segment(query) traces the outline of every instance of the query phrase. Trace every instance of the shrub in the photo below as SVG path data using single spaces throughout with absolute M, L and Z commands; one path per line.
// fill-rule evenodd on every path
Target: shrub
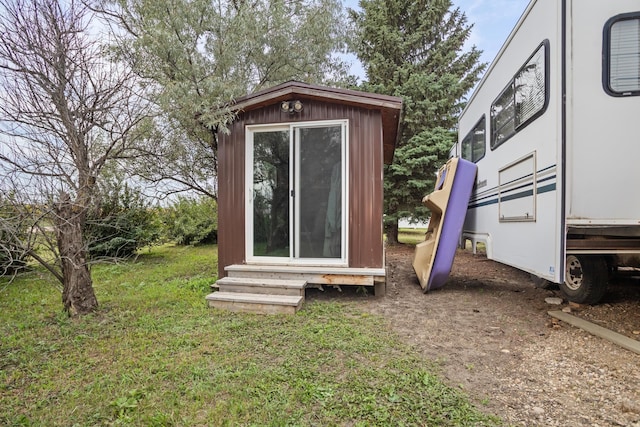
M 183 245 L 194 245 L 202 243 L 215 243 L 217 240 L 217 202 L 213 199 L 209 197 L 202 197 L 198 199 L 192 198 L 180 197 L 168 211 L 165 222 L 169 238 L 178 244 Z
M 29 242 L 29 227 L 26 220 L 26 214 L 16 207 L 15 201 L 10 195 L 7 197 L 0 196 L 0 276 L 11 275 L 26 267 L 27 251 L 26 246 Z
M 90 255 L 94 258 L 110 257 L 115 258 L 126 258 L 134 255 L 139 248 L 156 244 L 162 237 L 162 223 L 159 218 L 157 210 L 151 207 L 140 191 L 125 184 L 108 181 L 105 185 L 101 186 L 98 192 L 97 203 L 88 213 L 85 235 Z

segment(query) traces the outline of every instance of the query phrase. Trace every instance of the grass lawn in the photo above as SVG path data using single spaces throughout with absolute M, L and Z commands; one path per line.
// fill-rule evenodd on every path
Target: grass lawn
M 163 246 L 141 255 L 136 261 L 93 267 L 94 286 L 101 306 L 97 313 L 74 320 L 61 313 L 60 295 L 51 284 L 51 278 L 38 269 L 10 283 L 0 281 L 0 425 L 68 426 L 119 425 L 148 426 L 334 426 L 395 426 L 406 425 L 435 426 L 471 426 L 500 425 L 499 419 L 480 414 L 459 391 L 445 386 L 434 373 L 438 369 L 415 354 L 410 347 L 401 344 L 382 319 L 363 313 L 354 303 L 327 301 L 309 303 L 295 316 L 270 316 L 230 313 L 207 308 L 204 298 L 215 278 L 217 257 L 216 246 L 188 247 Z
M 410 244 L 414 245 L 421 242 L 425 240 L 426 228 L 418 228 L 414 229 L 410 228 L 399 228 L 398 239 L 400 243 Z

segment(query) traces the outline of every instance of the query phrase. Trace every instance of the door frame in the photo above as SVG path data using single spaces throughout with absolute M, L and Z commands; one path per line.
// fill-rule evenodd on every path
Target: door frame
M 349 175 L 348 171 L 349 159 L 349 122 L 346 118 L 341 120 L 327 120 L 292 122 L 251 125 L 245 126 L 245 259 L 247 264 L 267 264 L 315 266 L 341 266 L 348 267 L 349 205 Z M 292 195 L 291 189 L 295 190 L 299 175 L 299 171 L 297 167 L 299 151 L 299 141 L 295 140 L 296 129 L 305 128 L 329 127 L 330 126 L 342 126 L 342 163 L 341 167 L 342 177 L 342 192 L 341 196 L 342 210 L 342 240 L 341 258 L 296 258 L 297 247 L 300 243 L 298 225 L 299 199 Z M 254 237 L 253 228 L 253 139 L 254 133 L 270 131 L 289 131 L 289 157 L 290 161 L 289 170 L 289 241 L 290 253 L 288 257 L 253 256 Z

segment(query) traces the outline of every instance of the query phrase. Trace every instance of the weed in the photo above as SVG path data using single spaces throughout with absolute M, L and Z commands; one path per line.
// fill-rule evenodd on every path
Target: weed
M 111 402 L 109 406 L 112 408 L 114 417 L 120 420 L 125 420 L 129 421 L 130 419 L 129 415 L 138 407 L 138 402 L 144 397 L 144 393 L 137 389 L 133 389 L 124 395 L 117 398 Z
M 364 295 L 364 296 L 368 295 L 368 291 L 366 286 L 358 286 L 356 289 L 356 294 Z

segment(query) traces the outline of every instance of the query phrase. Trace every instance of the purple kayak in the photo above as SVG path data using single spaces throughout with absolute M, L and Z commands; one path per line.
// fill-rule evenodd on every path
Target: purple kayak
M 417 244 L 413 262 L 413 266 L 424 292 L 442 287 L 446 282 L 450 273 L 461 233 L 470 197 L 475 180 L 477 167 L 474 163 L 458 158 L 452 158 L 439 170 L 434 192 L 425 197 L 422 201 L 432 213 L 427 230 L 424 242 Z

